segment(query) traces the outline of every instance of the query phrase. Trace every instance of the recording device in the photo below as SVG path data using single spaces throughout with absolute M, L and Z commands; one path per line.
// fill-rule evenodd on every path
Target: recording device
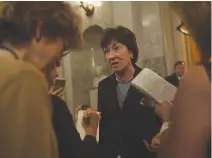
M 83 111 L 88 109 L 89 108 L 91 107 L 87 104 L 83 104 L 81 107 L 81 111 L 82 109 Z M 83 122 L 87 124 L 89 124 L 90 118 L 90 117 L 86 118 L 83 118 Z
M 65 78 L 57 78 L 54 85 L 53 85 L 54 87 L 54 91 L 61 88 L 65 88 L 66 80 Z
M 86 110 L 91 107 L 87 104 L 83 104 L 81 107 L 81 110 Z

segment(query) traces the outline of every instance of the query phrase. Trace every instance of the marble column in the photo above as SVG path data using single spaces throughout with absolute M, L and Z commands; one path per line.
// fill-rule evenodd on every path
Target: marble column
M 121 25 L 126 27 L 133 31 L 133 25 L 132 8 L 132 3 L 134 2 L 128 1 L 122 1 L 124 2 L 118 1 L 113 1 L 112 4 L 113 14 L 113 18 L 114 26 L 116 26 Z
M 138 15 L 138 20 L 136 21 L 140 21 L 140 29 L 141 31 L 139 35 L 140 37 L 139 45 L 140 49 L 140 54 L 138 62 L 142 65 L 142 67 L 150 68 L 161 76 L 164 77 L 166 74 L 165 56 L 164 51 L 162 25 L 160 18 L 160 16 L 158 2 L 141 2 L 137 5 L 140 9 L 140 15 Z
M 105 67 L 105 62 L 103 53 L 101 49 L 95 49 L 89 48 L 85 47 L 87 48 L 82 48 L 82 50 L 80 51 L 74 51 L 68 56 L 64 58 L 63 65 L 64 76 L 66 79 L 66 83 L 67 95 L 66 100 L 69 107 L 70 111 L 74 112 L 74 110 L 78 105 L 83 104 L 90 104 L 90 98 L 89 93 L 92 88 L 93 84 L 93 80 L 95 76 L 95 71 L 96 65 L 101 64 Z M 113 21 L 113 17 L 112 2 L 105 2 L 101 1 L 103 2 L 91 2 L 93 3 L 95 7 L 95 11 L 92 17 L 88 17 L 85 15 L 85 11 L 81 8 L 79 7 L 79 3 L 70 2 L 75 4 L 74 5 L 74 6 L 77 12 L 81 15 L 83 22 L 83 31 L 90 26 L 96 24 L 102 27 L 103 28 L 110 27 L 114 26 Z M 88 3 L 90 2 L 86 2 L 84 3 Z M 92 41 L 92 36 L 91 39 Z
M 130 2 L 112 2 L 113 10 L 114 24 L 115 26 L 120 25 L 127 27 L 133 31 L 136 36 L 139 49 L 139 57 L 137 63 L 137 65 L 143 68 L 146 67 L 151 69 L 159 74 L 159 75 L 164 76 L 166 75 L 166 69 L 165 58 L 163 38 L 162 27 L 160 16 L 159 7 L 157 2 L 134 2 L 128 1 Z

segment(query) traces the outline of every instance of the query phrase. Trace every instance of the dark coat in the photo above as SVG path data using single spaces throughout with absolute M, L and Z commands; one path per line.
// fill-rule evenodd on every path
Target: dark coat
M 60 158 L 99 158 L 99 148 L 96 141 L 96 138 L 95 138 L 91 136 L 86 136 L 84 140 L 82 142 L 79 134 L 76 129 L 72 116 L 66 104 L 63 100 L 56 96 L 52 96 L 53 112 L 53 125 L 57 140 Z
M 123 109 L 121 110 L 118 103 L 117 94 L 117 81 L 114 73 L 108 77 L 103 80 L 99 83 L 98 92 L 98 109 L 101 113 L 100 130 L 100 137 L 101 158 L 117 158 L 117 155 L 119 155 L 123 158 L 151 158 L 156 156 L 147 150 L 143 144 L 143 140 L 151 141 L 154 135 L 159 131 L 161 124 L 158 119 L 154 112 L 154 109 L 146 106 L 141 105 L 140 102 L 143 97 L 144 96 L 133 87 L 129 87 L 128 93 L 123 106 Z M 135 71 L 134 77 L 142 70 L 136 66 Z
M 180 81 L 177 76 L 176 74 L 172 74 L 172 75 L 166 77 L 165 80 L 167 81 L 176 87 L 178 87 Z

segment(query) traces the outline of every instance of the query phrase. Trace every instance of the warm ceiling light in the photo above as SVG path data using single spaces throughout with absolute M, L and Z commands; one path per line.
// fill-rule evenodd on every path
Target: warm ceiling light
M 89 4 L 85 5 L 81 0 L 80 5 L 80 7 L 82 7 L 86 13 L 87 16 L 89 17 L 93 15 L 95 8 L 93 4 Z
M 180 22 L 182 23 L 178 26 L 177 27 L 176 29 L 182 33 L 186 35 L 190 35 L 190 33 L 183 22 Z

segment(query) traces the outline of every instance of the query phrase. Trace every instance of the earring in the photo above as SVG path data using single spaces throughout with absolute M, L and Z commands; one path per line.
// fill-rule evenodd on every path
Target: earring
M 132 59 L 135 57 L 131 56 Z

